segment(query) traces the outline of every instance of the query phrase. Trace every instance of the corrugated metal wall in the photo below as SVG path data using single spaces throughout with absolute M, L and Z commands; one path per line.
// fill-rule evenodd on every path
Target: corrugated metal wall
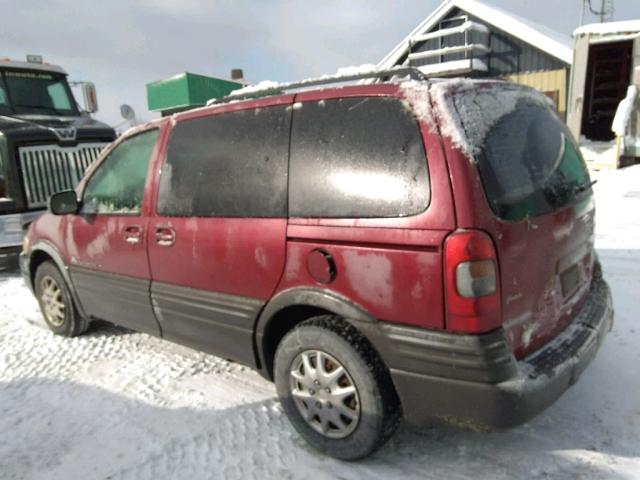
M 566 117 L 567 93 L 568 69 L 564 68 L 561 69 L 536 72 L 520 73 L 507 75 L 503 78 L 517 83 L 527 85 L 542 91 L 546 93 L 553 98 L 553 92 L 557 92 L 557 107 L 560 117 L 564 120 Z

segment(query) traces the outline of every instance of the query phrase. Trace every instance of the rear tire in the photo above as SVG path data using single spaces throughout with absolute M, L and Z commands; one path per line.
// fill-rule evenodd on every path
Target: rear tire
M 76 309 L 68 287 L 61 273 L 54 263 L 46 260 L 37 269 L 34 281 L 34 290 L 45 322 L 51 331 L 58 335 L 72 337 L 82 334 L 88 329 L 89 324 L 88 320 L 81 317 Z
M 395 431 L 401 417 L 400 405 L 388 371 L 368 341 L 352 326 L 338 317 L 327 315 L 313 318 L 300 324 L 283 338 L 276 352 L 274 366 L 276 389 L 285 413 L 299 434 L 312 446 L 325 454 L 344 460 L 356 460 L 368 456 L 385 443 Z

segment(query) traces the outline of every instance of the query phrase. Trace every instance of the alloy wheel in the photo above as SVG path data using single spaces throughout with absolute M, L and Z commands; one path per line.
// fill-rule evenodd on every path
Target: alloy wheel
M 62 326 L 65 320 L 65 307 L 64 298 L 62 290 L 55 280 L 49 276 L 45 276 L 41 279 L 40 286 L 40 297 L 45 315 L 47 320 L 52 326 L 57 328 Z
M 338 362 L 333 356 L 319 350 L 307 350 L 297 355 L 291 365 L 290 374 L 290 391 L 295 404 L 300 414 L 311 427 L 321 434 L 334 439 L 344 438 L 351 434 L 356 428 L 360 419 L 360 404 L 358 392 L 355 385 L 345 367 Z

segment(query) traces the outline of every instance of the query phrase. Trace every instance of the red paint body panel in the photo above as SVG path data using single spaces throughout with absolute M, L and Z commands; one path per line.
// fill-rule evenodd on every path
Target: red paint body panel
M 48 213 L 35 222 L 29 234 L 31 241 L 45 240 L 56 247 L 67 265 L 77 265 L 131 277 L 267 300 L 276 293 L 295 287 L 325 288 L 352 300 L 380 320 L 437 329 L 446 329 L 442 250 L 446 236 L 457 229 L 479 229 L 489 234 L 494 242 L 500 276 L 502 317 L 490 322 L 487 328 L 503 324 L 516 355 L 521 358 L 554 337 L 571 320 L 571 313 L 583 299 L 593 267 L 593 203 L 590 196 L 580 204 L 528 221 L 510 223 L 497 220 L 488 203 L 476 167 L 436 130 L 437 121 L 422 104 L 419 123 L 427 158 L 431 192 L 429 207 L 418 215 L 399 218 L 285 219 L 193 218 L 165 218 L 156 215 L 158 188 L 168 137 L 175 122 L 234 111 L 344 97 L 392 96 L 411 104 L 397 84 L 348 86 L 210 106 L 156 121 L 135 131 L 158 127 L 162 129 L 151 161 L 141 216 L 56 217 Z M 307 254 L 319 248 L 327 252 L 335 263 L 335 276 L 329 284 L 317 283 L 307 269 Z M 578 265 L 581 282 L 573 293 L 562 297 L 559 274 L 569 265 Z M 141 242 L 133 245 L 125 241 L 126 229 L 132 227 L 141 228 Z M 156 230 L 176 236 L 170 246 L 157 241 Z M 80 193 L 95 165 L 78 187 Z M 425 93 L 424 102 L 431 102 Z
M 146 233 L 148 226 L 151 195 L 154 189 L 152 172 L 161 150 L 162 141 L 166 139 L 166 121 L 140 127 L 134 131 L 137 133 L 155 128 L 160 128 L 157 142 L 150 159 L 140 215 L 66 215 L 66 234 L 64 238 L 64 248 L 69 264 L 111 273 L 142 279 L 150 279 L 150 272 L 147 257 Z M 130 136 L 123 136 L 111 146 L 105 155 L 91 167 L 77 188 L 82 193 L 93 173 L 113 149 Z M 132 228 L 138 229 L 139 243 L 127 242 L 126 237 Z
M 312 285 L 328 289 L 352 300 L 378 319 L 395 323 L 440 329 L 444 328 L 444 318 L 442 264 L 442 247 L 445 236 L 455 228 L 455 216 L 447 166 L 439 135 L 429 129 L 425 123 L 419 122 L 427 158 L 431 192 L 430 203 L 424 212 L 414 216 L 398 218 L 309 219 L 305 218 L 289 218 L 287 264 L 284 276 L 276 292 Z M 299 93 L 295 98 L 296 102 L 317 101 L 323 99 L 368 96 L 393 96 L 402 98 L 400 89 L 394 85 L 369 85 Z M 331 284 L 325 286 L 315 281 L 305 267 L 309 253 L 320 247 L 331 254 L 336 264 L 336 278 Z
M 149 192 L 151 219 L 147 236 L 149 260 L 152 280 L 187 287 L 267 300 L 273 292 L 282 274 L 285 261 L 286 218 L 265 218 L 165 217 L 157 214 L 156 210 L 159 181 L 165 156 L 171 124 L 167 124 L 167 135 L 160 147 L 153 169 L 152 183 L 156 187 Z M 293 94 L 272 98 L 266 98 L 243 102 L 212 106 L 187 112 L 176 116 L 176 121 L 180 121 L 242 110 L 289 104 L 293 102 Z M 175 231 L 175 243 L 170 246 L 161 246 L 156 240 L 156 230 L 168 227 Z
M 151 220 L 147 240 L 149 247 L 149 261 L 153 280 L 187 287 L 267 300 L 271 295 L 281 276 L 285 257 L 286 219 L 254 219 L 248 220 L 233 218 L 196 218 L 162 217 L 157 216 Z M 160 246 L 155 239 L 155 228 L 169 226 L 175 231 L 175 243 L 171 246 Z
M 477 169 L 469 159 L 445 142 L 449 164 L 459 227 L 481 229 L 490 234 L 496 246 L 501 277 L 502 299 L 502 324 L 517 357 L 521 358 L 534 351 L 554 337 L 567 326 L 588 290 L 593 268 L 594 220 L 595 210 L 592 196 L 586 196 L 584 201 L 549 214 L 518 222 L 507 222 L 499 220 L 492 212 L 481 184 Z M 580 284 L 578 289 L 566 298 L 563 297 L 560 281 L 560 274 L 567 266 L 577 263 L 580 273 Z
M 287 265 L 278 292 L 292 288 L 315 286 L 343 295 L 378 319 L 392 322 L 431 328 L 443 328 L 441 252 L 422 249 L 383 248 L 353 244 L 329 244 L 310 241 L 290 240 L 287 244 Z M 328 285 L 315 281 L 307 269 L 307 257 L 313 250 L 321 248 L 330 253 L 336 265 L 336 279 Z

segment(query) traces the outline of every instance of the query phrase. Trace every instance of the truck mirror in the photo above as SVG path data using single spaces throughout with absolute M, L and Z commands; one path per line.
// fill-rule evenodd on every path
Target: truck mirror
M 85 110 L 90 113 L 94 113 L 98 111 L 98 107 L 97 94 L 96 89 L 94 84 L 90 82 L 83 82 L 82 85 L 82 90 L 84 101 Z
M 56 215 L 74 214 L 78 212 L 79 208 L 79 204 L 75 190 L 67 190 L 55 193 L 49 198 L 48 207 L 50 212 Z

